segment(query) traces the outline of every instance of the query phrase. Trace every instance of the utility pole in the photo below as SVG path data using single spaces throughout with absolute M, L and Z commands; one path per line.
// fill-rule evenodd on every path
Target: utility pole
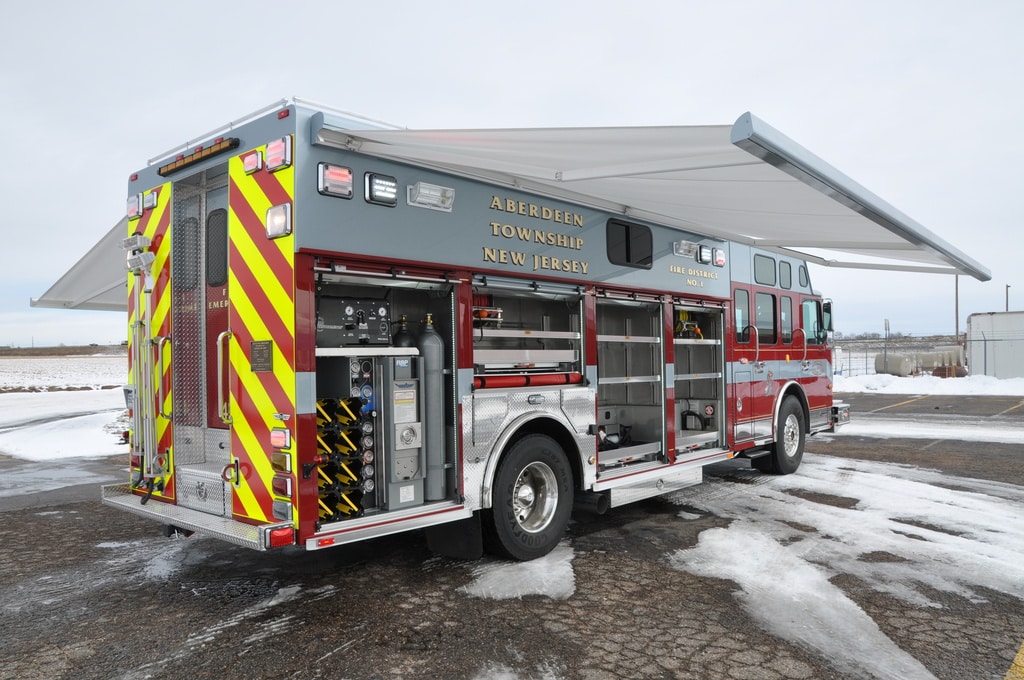
M 1006 284 L 1005 289 L 1005 311 L 1008 312 L 1009 310 L 1009 294 L 1010 284 Z
M 955 337 L 955 344 L 960 345 L 959 320 L 959 276 L 955 274 Z

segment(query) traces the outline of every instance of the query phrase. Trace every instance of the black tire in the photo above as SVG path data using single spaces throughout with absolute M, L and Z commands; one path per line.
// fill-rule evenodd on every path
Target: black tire
M 526 561 L 546 555 L 562 540 L 569 522 L 573 503 L 573 487 L 572 474 L 564 452 L 552 438 L 540 433 L 524 436 L 513 444 L 499 465 L 495 478 L 492 499 L 492 507 L 485 517 L 484 530 L 484 544 L 488 552 L 511 559 Z
M 772 452 L 769 457 L 771 461 L 770 473 L 782 475 L 794 473 L 799 467 L 803 456 L 806 437 L 806 429 L 803 409 L 798 399 L 792 396 L 786 396 L 781 404 L 776 425 L 776 437 Z

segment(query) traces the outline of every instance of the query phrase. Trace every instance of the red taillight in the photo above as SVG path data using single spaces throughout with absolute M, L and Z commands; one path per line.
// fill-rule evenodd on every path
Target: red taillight
M 130 464 L 131 468 L 136 469 L 141 468 L 142 462 L 141 455 L 135 454 L 130 455 Z
M 269 536 L 269 543 L 270 547 L 281 547 L 294 544 L 294 530 L 290 527 L 285 527 L 271 530 Z
M 290 477 L 280 476 L 275 476 L 272 480 L 272 490 L 275 495 L 290 498 L 292 494 L 292 481 Z

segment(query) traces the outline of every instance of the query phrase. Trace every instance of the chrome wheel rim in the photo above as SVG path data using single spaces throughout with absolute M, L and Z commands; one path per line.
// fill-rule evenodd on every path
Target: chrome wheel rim
M 554 516 L 558 501 L 558 486 L 554 471 L 547 465 L 540 462 L 534 462 L 525 467 L 520 473 L 515 483 L 512 496 L 513 511 L 517 524 L 526 532 L 535 533 L 543 530 L 550 524 Z
M 795 456 L 798 450 L 800 431 L 798 418 L 791 413 L 785 420 L 782 435 L 782 442 L 784 454 L 789 458 Z

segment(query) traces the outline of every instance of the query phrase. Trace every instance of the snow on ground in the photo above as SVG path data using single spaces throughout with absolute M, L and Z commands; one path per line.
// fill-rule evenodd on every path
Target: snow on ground
M 929 375 L 909 377 L 900 377 L 884 374 L 869 374 L 871 375 L 848 376 L 835 375 L 834 380 L 834 391 L 838 393 L 851 392 L 918 395 L 922 394 L 943 395 L 967 395 L 1024 396 L 1024 378 L 998 379 L 988 376 L 980 375 L 961 378 L 940 378 Z
M 844 573 L 915 607 L 942 607 L 928 595 L 929 588 L 983 602 L 983 587 L 1024 600 L 1024 488 L 997 482 L 959 478 L 906 465 L 860 461 L 812 455 L 804 459 L 799 474 L 782 477 L 757 477 L 754 484 L 733 484 L 717 479 L 673 495 L 672 501 L 731 520 L 729 527 L 703 531 L 696 547 L 676 552 L 669 558 L 675 567 L 698 575 L 730 579 L 739 585 L 737 596 L 752 617 L 774 633 L 827 657 L 851 674 L 876 677 L 932 678 L 926 669 L 887 638 L 869 616 L 829 580 Z M 851 499 L 849 508 L 804 501 L 793 493 L 810 492 Z
M 983 600 L 983 588 L 1002 592 L 1024 600 L 1024 489 L 1007 484 L 954 477 L 906 465 L 839 459 L 811 454 L 806 457 L 798 474 L 782 477 L 756 475 L 754 484 L 737 484 L 714 478 L 670 497 L 682 506 L 678 521 L 688 521 L 707 513 L 733 520 L 728 527 L 703 531 L 696 546 L 667 556 L 675 569 L 736 581 L 739 598 L 752 617 L 775 634 L 833 660 L 851 674 L 927 678 L 933 677 L 922 665 L 889 640 L 870 617 L 829 580 L 844 573 L 914 606 L 939 607 L 928 589 Z M 71 387 L 94 389 L 0 394 L 0 453 L 30 460 L 64 460 L 78 456 L 125 455 L 126 450 L 109 431 L 125 413 L 121 389 L 96 389 L 123 381 L 123 356 L 110 361 L 81 358 L 16 365 L 0 358 L 0 390 L 17 386 L 49 390 Z M 468 567 L 473 580 L 460 590 L 467 596 L 497 599 L 519 598 L 530 595 L 566 599 L 575 589 L 572 545 L 565 541 L 546 557 L 526 564 L 484 559 Z M 1024 379 L 996 380 L 982 376 L 948 379 L 867 375 L 835 378 L 837 393 L 947 394 L 1024 396 Z M 1024 442 L 1021 431 L 968 421 L 948 423 L 932 418 L 926 424 L 872 416 L 871 434 Z M 83 482 L 81 475 L 55 476 L 50 465 L 45 480 L 5 479 L 4 483 L 30 492 Z M 802 491 L 852 499 L 848 508 L 809 502 L 794 495 Z M 855 421 L 833 436 L 863 435 Z

